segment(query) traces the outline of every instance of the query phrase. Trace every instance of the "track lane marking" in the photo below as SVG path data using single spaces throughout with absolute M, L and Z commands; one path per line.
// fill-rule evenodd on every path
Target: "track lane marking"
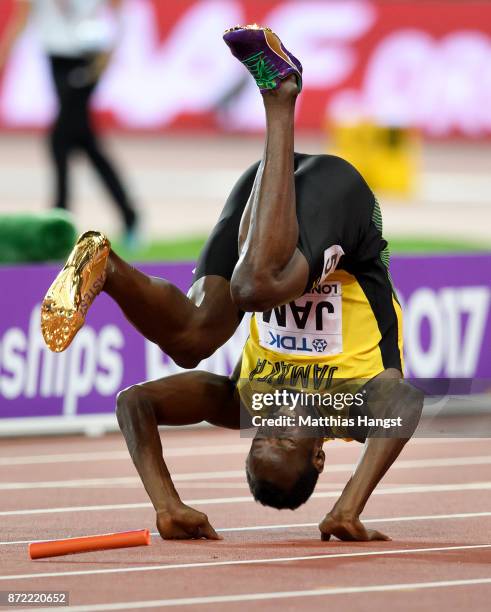
M 74 479 L 53 481 L 15 482 L 0 483 L 0 490 L 10 490 L 64 488 L 73 488 L 114 485 L 141 484 L 141 479 L 135 475 L 130 477 L 119 477 Z M 245 470 L 228 470 L 224 471 L 194 472 L 177 474 L 173 475 L 173 480 L 180 482 L 197 481 L 211 479 L 219 479 L 244 477 Z
M 0 467 L 5 466 L 58 463 L 71 462 L 81 462 L 85 463 L 89 461 L 114 460 L 128 459 L 129 455 L 127 450 L 119 451 L 94 451 L 75 453 L 48 454 L 21 456 L 4 457 L 0 458 Z M 168 448 L 166 451 L 166 457 L 189 457 L 222 455 L 243 453 L 249 451 L 249 445 L 245 444 L 227 444 L 229 445 L 201 446 Z
M 0 581 L 13 580 L 35 579 L 44 578 L 111 574 L 171 570 L 177 569 L 181 570 L 187 569 L 244 565 L 252 565 L 332 559 L 339 558 L 348 558 L 413 554 L 417 553 L 468 550 L 491 549 L 491 543 L 483 544 L 406 549 L 399 549 L 327 554 L 255 559 L 247 559 L 220 561 L 173 564 L 110 568 L 61 572 L 46 572 L 0 576 Z
M 489 512 L 459 513 L 451 514 L 427 515 L 420 515 L 382 518 L 363 519 L 363 523 L 388 523 L 412 521 L 439 520 L 469 518 L 478 518 L 491 517 L 491 511 Z M 313 522 L 311 523 L 298 523 L 250 526 L 240 527 L 219 528 L 215 530 L 222 533 L 233 532 L 260 531 L 296 528 L 306 528 L 317 527 L 318 523 Z M 11 545 L 22 545 L 37 542 L 46 542 L 53 541 L 60 538 L 53 538 L 49 539 L 37 540 L 0 541 L 0 546 Z M 159 532 L 150 532 L 152 536 L 159 537 Z M 83 534 L 81 534 L 70 537 L 82 537 Z
M 73 488 L 118 485 L 141 484 L 139 477 L 130 477 L 93 478 L 50 481 L 20 481 L 0 483 L 0 490 L 46 489 L 53 488 Z M 440 467 L 460 467 L 491 464 L 491 455 L 484 455 L 480 456 L 449 457 L 430 459 L 400 460 L 392 465 L 391 470 Z M 244 478 L 245 470 L 229 470 L 227 471 L 216 471 L 181 473 L 175 474 L 172 479 L 177 482 L 186 482 L 196 480 L 235 478 Z M 329 473 L 338 473 L 355 470 L 356 462 L 331 465 L 328 469 Z
M 437 485 L 436 484 L 424 485 L 413 485 L 398 487 L 388 487 L 375 490 L 371 495 L 389 495 L 423 493 L 456 492 L 475 490 L 491 490 L 491 481 Z M 153 506 L 148 502 L 140 502 L 138 503 L 114 504 L 83 506 L 76 506 L 0 511 L 0 516 L 15 516 L 80 512 L 147 509 Z M 206 498 L 184 500 L 184 503 L 191 505 L 210 505 L 221 504 L 252 503 L 256 502 L 252 496 L 238 496 L 234 497 Z M 337 490 L 313 493 L 311 499 L 337 498 L 342 489 Z
M 91 451 L 75 453 L 64 453 L 0 457 L 0 467 L 4 466 L 61 463 L 98 461 L 103 460 L 123 460 L 129 457 L 127 450 L 114 451 Z M 249 451 L 250 444 L 250 443 L 203 446 L 198 446 L 167 448 L 165 453 L 167 457 L 186 457 L 215 455 L 238 454 Z M 488 438 L 416 438 L 407 443 L 412 446 L 442 444 L 453 444 L 489 442 Z M 344 442 L 333 441 L 328 444 L 336 445 L 336 449 L 349 449 L 353 447 Z
M 279 599 L 313 597 L 380 592 L 390 592 L 406 590 L 415 590 L 491 584 L 491 578 L 476 578 L 470 579 L 409 583 L 384 584 L 348 587 L 335 587 L 290 591 L 285 591 L 197 597 L 126 602 L 107 604 L 97 604 L 74 606 L 70 606 L 71 612 L 99 612 L 163 607 L 231 603 L 250 601 L 259 601 Z M 47 608 L 43 607 L 18 610 L 22 612 L 39 611 L 58 612 L 60 608 Z

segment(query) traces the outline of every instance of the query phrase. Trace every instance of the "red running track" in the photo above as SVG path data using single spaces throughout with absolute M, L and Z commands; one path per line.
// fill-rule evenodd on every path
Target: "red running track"
M 355 443 L 327 443 L 327 465 L 312 500 L 295 512 L 270 510 L 254 503 L 248 491 L 243 468 L 249 442 L 236 432 L 203 429 L 165 432 L 164 448 L 182 498 L 206 513 L 225 538 L 222 542 L 170 542 L 153 535 L 151 547 L 98 552 L 34 561 L 28 560 L 26 542 L 146 528 L 155 532 L 153 511 L 118 434 L 96 439 L 77 437 L 5 441 L 0 459 L 0 518 L 3 532 L 0 540 L 0 590 L 69 590 L 71 610 L 100 610 L 183 609 L 223 611 L 262 610 L 302 610 L 317 607 L 340 606 L 351 611 L 367 611 L 389 605 L 398 610 L 488 610 L 491 596 L 491 440 L 413 440 L 368 503 L 363 519 L 394 538 L 389 542 L 362 543 L 320 542 L 317 524 L 331 506 L 350 473 L 361 447 Z

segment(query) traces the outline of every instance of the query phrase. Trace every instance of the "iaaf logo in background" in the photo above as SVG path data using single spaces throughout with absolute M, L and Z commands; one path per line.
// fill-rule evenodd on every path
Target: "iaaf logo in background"
M 489 314 L 491 291 L 489 287 L 477 286 L 475 287 L 446 287 L 436 291 L 430 288 L 423 287 L 413 292 L 406 301 L 398 290 L 398 294 L 404 314 L 404 332 L 406 373 L 416 377 L 429 378 L 442 376 L 452 378 L 470 378 L 475 376 L 477 367 L 481 361 L 481 351 L 490 348 L 483 345 L 485 330 L 489 323 Z
M 183 124 L 186 116 L 192 117 L 192 125 L 230 130 L 253 131 L 264 127 L 264 111 L 253 79 L 247 79 L 243 67 L 231 58 L 222 41 L 223 30 L 236 23 L 247 23 L 251 16 L 275 30 L 304 65 L 304 93 L 299 97 L 298 128 L 322 129 L 326 119 L 366 118 L 394 125 L 417 126 L 432 134 L 445 135 L 457 132 L 472 136 L 491 133 L 488 68 L 491 63 L 491 3 L 446 2 L 442 19 L 442 2 L 403 2 L 394 10 L 391 2 L 374 2 L 350 0 L 326 1 L 204 0 L 192 2 L 168 2 L 165 11 L 155 11 L 151 1 L 128 0 L 124 4 L 122 39 L 95 97 L 96 109 L 112 116 L 122 127 L 152 129 Z M 34 29 L 30 28 L 17 46 L 8 64 L 0 99 L 1 119 L 8 126 L 43 126 L 51 119 L 55 106 L 49 75 Z
M 82 328 L 67 351 L 60 354 L 51 353 L 44 344 L 40 331 L 39 305 L 27 313 L 25 323 L 1 329 L 0 335 L 0 419 L 8 401 L 24 415 L 26 405 L 35 405 L 41 398 L 60 402 L 65 416 L 77 414 L 80 399 L 94 396 L 93 412 L 103 405 L 106 413 L 114 409 L 114 396 L 123 386 L 139 382 L 143 378 L 152 379 L 162 377 L 181 370 L 154 344 L 141 340 L 141 353 L 129 349 L 129 336 L 135 333 L 126 321 L 113 325 L 114 313 L 108 310 L 106 324 L 96 331 L 88 325 Z M 404 311 L 405 351 L 407 373 L 414 377 L 429 378 L 434 377 L 473 378 L 479 370 L 489 377 L 489 342 L 483 342 L 489 337 L 491 292 L 490 287 L 481 286 L 445 287 L 438 290 L 427 287 L 421 287 L 406 295 L 399 293 Z M 230 373 L 236 363 L 248 334 L 248 321 L 244 320 L 237 333 L 211 357 L 201 364 L 199 368 L 222 374 Z
M 0 420 L 7 415 L 14 417 L 30 414 L 41 415 L 45 407 L 52 414 L 70 417 L 81 413 L 81 400 L 86 400 L 82 406 L 82 413 L 106 413 L 114 411 L 116 394 L 124 387 L 148 379 L 156 379 L 182 371 L 158 346 L 138 335 L 126 320 L 118 320 L 118 324 L 113 324 L 114 314 L 109 311 L 103 319 L 109 322 L 96 330 L 87 324 L 79 331 L 69 348 L 62 353 L 53 353 L 45 345 L 40 330 L 40 305 L 35 305 L 20 325 L 0 329 Z M 235 335 L 212 356 L 201 363 L 199 368 L 222 375 L 228 375 L 236 365 L 249 332 L 248 327 L 249 317 L 245 316 Z

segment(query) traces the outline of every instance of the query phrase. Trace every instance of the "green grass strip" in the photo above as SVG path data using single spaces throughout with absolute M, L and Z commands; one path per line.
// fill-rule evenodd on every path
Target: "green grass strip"
M 130 261 L 148 262 L 157 261 L 193 261 L 197 259 L 206 239 L 205 237 L 194 236 L 196 237 L 179 238 L 168 240 L 156 240 L 134 250 L 128 250 L 121 244 L 115 242 L 113 246 L 116 252 L 122 257 Z M 466 253 L 475 252 L 479 253 L 491 251 L 491 247 L 487 247 L 483 244 L 443 238 L 436 239 L 430 238 L 398 237 L 389 238 L 390 249 L 392 254 L 423 254 Z

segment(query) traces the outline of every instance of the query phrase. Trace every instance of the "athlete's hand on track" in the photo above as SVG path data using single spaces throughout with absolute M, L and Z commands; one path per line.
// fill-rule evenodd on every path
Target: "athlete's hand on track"
M 333 513 L 328 513 L 319 525 L 322 541 L 328 541 L 332 535 L 343 541 L 372 541 L 379 540 L 388 541 L 392 539 L 384 534 L 378 531 L 366 528 L 359 519 L 358 517 L 347 517 L 338 516 Z
M 178 507 L 168 511 L 157 512 L 157 527 L 160 534 L 163 539 L 202 539 L 219 540 L 223 539 L 214 529 L 210 524 L 207 515 L 181 503 Z

